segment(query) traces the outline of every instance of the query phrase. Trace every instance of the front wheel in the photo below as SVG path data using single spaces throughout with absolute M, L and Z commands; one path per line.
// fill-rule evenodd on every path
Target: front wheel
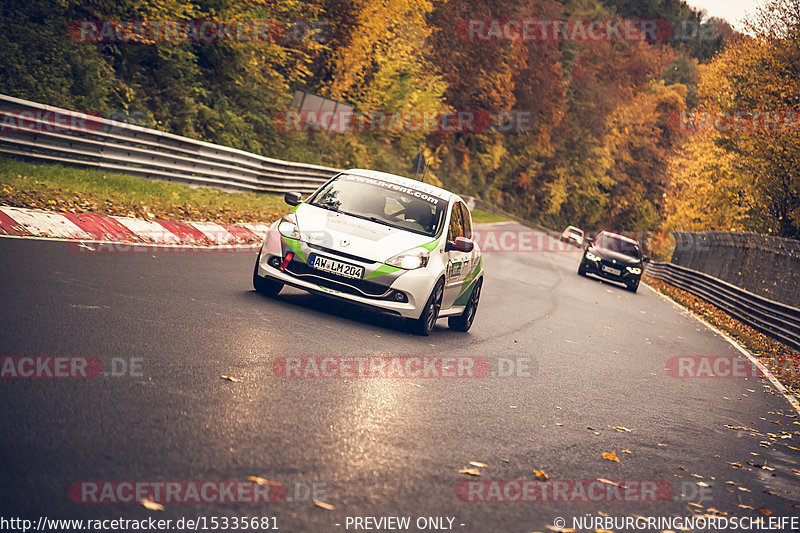
M 580 275 L 585 277 L 587 275 L 586 270 L 584 267 L 584 265 L 582 261 L 579 266 L 578 273 Z
M 267 278 L 259 276 L 258 271 L 258 266 L 260 261 L 261 253 L 259 253 L 254 269 L 253 276 L 253 285 L 255 290 L 260 293 L 269 296 L 275 296 L 280 292 L 283 287 L 283 283 Z
M 430 295 L 420 316 L 413 324 L 414 333 L 423 336 L 428 336 L 434 328 L 441 306 L 443 294 L 444 280 L 440 279 L 436 284 Z
M 628 290 L 634 293 L 636 293 L 637 292 L 640 280 L 638 278 L 635 282 L 629 283 L 626 284 Z
M 461 315 L 456 317 L 450 317 L 448 320 L 448 326 L 452 329 L 459 331 L 466 332 L 470 329 L 475 317 L 479 301 L 482 284 L 482 279 L 477 282 L 477 283 L 471 294 L 466 306 Z

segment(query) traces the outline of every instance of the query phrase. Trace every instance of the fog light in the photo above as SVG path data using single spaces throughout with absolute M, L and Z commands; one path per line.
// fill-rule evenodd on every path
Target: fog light
M 406 302 L 407 298 L 405 294 L 404 293 L 400 291 L 396 291 L 394 295 L 394 299 L 399 302 Z
M 279 257 L 277 257 L 273 256 L 273 257 L 269 259 L 268 264 L 274 268 L 278 269 L 279 267 L 280 269 L 281 262 Z

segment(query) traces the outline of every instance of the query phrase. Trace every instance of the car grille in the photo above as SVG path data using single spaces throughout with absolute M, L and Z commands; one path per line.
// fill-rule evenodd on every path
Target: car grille
M 318 285 L 331 289 L 355 295 L 379 299 L 385 299 L 390 297 L 394 291 L 385 285 L 361 279 L 353 279 L 345 278 L 313 268 L 303 262 L 297 261 L 292 261 L 287 265 L 285 270 L 289 273 L 297 277 L 308 281 L 312 281 Z
M 372 264 L 376 261 L 374 261 L 357 256 L 349 254 L 336 250 L 313 244 L 306 243 L 310 248 L 327 253 L 332 254 L 345 258 L 367 264 Z

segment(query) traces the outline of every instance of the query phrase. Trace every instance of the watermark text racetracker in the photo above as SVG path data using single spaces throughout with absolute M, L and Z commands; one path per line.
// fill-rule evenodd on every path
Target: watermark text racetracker
M 471 379 L 494 378 L 529 378 L 533 376 L 537 368 L 536 360 L 528 356 L 513 357 L 441 356 L 286 356 L 276 358 L 273 362 L 273 372 L 276 377 L 287 379 Z
M 800 365 L 791 358 L 780 359 L 774 358 L 766 358 L 756 362 L 740 356 L 727 356 L 674 356 L 666 361 L 665 370 L 670 377 L 677 378 L 731 378 L 735 379 L 768 377 L 767 369 L 775 376 L 781 378 L 800 378 Z
M 137 357 L 126 358 L 122 357 L 115 357 L 105 361 L 93 356 L 1 356 L 0 361 L 0 379 L 88 379 L 100 377 L 131 377 L 136 378 L 143 377 L 143 358 Z
M 538 116 L 534 111 L 518 110 L 509 110 L 490 113 L 484 110 L 458 110 L 446 111 L 427 109 L 411 109 L 409 110 L 383 111 L 315 110 L 289 110 L 278 112 L 273 118 L 273 123 L 277 130 L 287 133 L 300 132 L 343 133 L 347 132 L 358 133 L 435 133 L 477 133 L 491 130 L 501 133 L 521 133 L 534 131 L 538 123 Z
M 292 43 L 300 43 L 308 39 L 320 42 L 327 40 L 331 34 L 329 23 L 322 21 L 289 20 L 285 21 L 262 19 L 238 20 L 75 20 L 70 23 L 68 29 L 69 36 L 74 42 L 87 43 L 121 44 L 134 43 L 148 44 L 157 43 L 219 43 L 246 44 L 276 42 L 287 44 Z
M 508 19 L 482 19 L 476 18 L 458 20 L 455 32 L 464 41 L 485 42 L 505 41 L 514 42 L 651 42 L 710 40 L 718 38 L 720 34 L 707 24 L 699 24 L 692 20 L 679 21 L 676 25 L 665 19 L 633 19 L 611 18 L 566 19 L 530 18 Z
M 69 497 L 73 502 L 83 504 L 134 504 L 147 500 L 164 505 L 189 503 L 214 504 L 246 504 L 301 503 L 314 500 L 323 501 L 328 500 L 328 483 L 313 481 L 301 481 L 285 482 L 265 479 L 257 476 L 251 476 L 246 480 L 199 480 L 179 481 L 111 480 L 75 481 L 69 488 Z
M 495 480 L 463 481 L 457 486 L 456 493 L 459 499 L 466 502 L 572 502 L 658 502 L 671 501 L 674 493 L 672 484 L 664 480 L 615 480 L 597 479 L 593 480 Z
M 529 229 L 505 229 L 501 228 L 477 229 L 473 232 L 473 239 L 480 248 L 483 253 L 502 252 L 575 252 L 579 246 L 549 236 L 544 231 Z M 658 231 L 641 231 L 607 230 L 633 239 L 645 246 L 651 241 L 667 238 L 668 233 Z M 586 239 L 596 236 L 600 232 L 593 230 L 585 230 Z M 611 241 L 605 245 L 610 247 L 623 245 L 622 241 Z

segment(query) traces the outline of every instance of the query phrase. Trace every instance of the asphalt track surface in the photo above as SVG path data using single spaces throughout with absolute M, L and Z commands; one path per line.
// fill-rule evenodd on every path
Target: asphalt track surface
M 577 276 L 578 252 L 485 253 L 485 285 L 475 324 L 468 334 L 449 331 L 443 319 L 429 338 L 413 336 L 402 322 L 288 288 L 273 300 L 251 290 L 253 252 L 137 253 L 78 253 L 66 243 L 0 238 L 0 356 L 94 356 L 106 362 L 138 360 L 142 375 L 102 376 L 92 379 L 0 379 L 0 517 L 66 518 L 274 516 L 281 531 L 313 532 L 346 531 L 347 517 L 394 516 L 454 518 L 452 530 L 476 532 L 539 532 L 556 519 L 603 512 L 613 516 L 690 516 L 690 510 L 718 509 L 732 516 L 762 516 L 738 505 L 769 509 L 777 516 L 797 516 L 800 492 L 798 419 L 788 402 L 763 379 L 680 379 L 665 373 L 665 363 L 674 356 L 737 356 L 740 352 L 701 323 L 643 285 L 635 295 L 616 285 Z M 530 372 L 508 377 L 449 379 L 283 379 L 272 373 L 275 358 L 295 356 L 470 356 L 527 362 Z M 254 474 L 286 485 L 288 497 L 280 503 L 170 504 L 160 513 L 134 503 L 77 503 L 68 495 L 72 483 L 89 480 L 128 481 L 245 480 Z M 463 481 L 534 480 L 534 469 L 546 472 L 552 480 L 655 480 L 673 487 L 668 501 L 646 502 L 575 501 L 477 502 L 461 500 L 456 490 Z M 477 478 L 459 473 L 471 460 L 488 464 Z M 335 510 L 317 508 L 307 490 L 311 488 Z M 601 453 L 615 451 L 620 462 L 605 460 Z M 228 373 L 242 382 L 219 379 Z

